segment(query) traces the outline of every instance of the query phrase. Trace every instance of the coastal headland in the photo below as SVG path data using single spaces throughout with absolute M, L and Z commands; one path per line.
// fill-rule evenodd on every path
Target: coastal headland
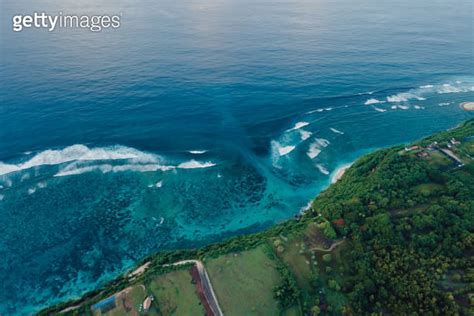
M 135 269 L 111 282 L 104 287 L 73 301 L 62 303 L 41 311 L 40 315 L 62 314 L 81 315 L 137 314 L 145 312 L 149 315 L 189 314 L 196 315 L 353 315 L 386 313 L 400 315 L 412 313 L 425 314 L 449 314 L 472 315 L 474 300 L 469 285 L 474 279 L 474 267 L 470 256 L 472 252 L 474 203 L 474 120 L 470 119 L 459 127 L 435 134 L 412 144 L 383 149 L 362 157 L 351 165 L 342 167 L 333 177 L 334 183 L 319 195 L 304 214 L 256 234 L 238 236 L 203 248 L 163 252 L 143 259 Z

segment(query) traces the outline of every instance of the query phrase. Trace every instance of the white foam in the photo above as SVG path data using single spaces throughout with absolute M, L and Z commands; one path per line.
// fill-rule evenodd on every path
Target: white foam
M 102 165 L 97 165 L 84 167 L 72 168 L 65 168 L 57 173 L 56 172 L 55 177 L 78 175 L 89 172 L 95 171 L 97 170 L 102 172 L 103 173 L 107 173 L 112 171 L 113 167 L 113 166 L 108 164 L 104 164 Z
M 130 159 L 136 162 L 157 162 L 157 156 L 155 155 L 145 153 L 135 149 L 121 146 L 117 146 L 104 148 L 89 148 L 84 145 L 72 145 L 59 150 L 46 150 L 37 154 L 30 159 L 22 163 L 16 164 L 10 164 L 0 163 L 0 175 L 2 175 L 17 171 L 25 170 L 34 167 L 49 165 L 59 165 L 67 162 L 78 161 L 111 160 L 119 160 Z
M 33 188 L 29 188 L 28 190 L 28 194 L 30 195 L 36 192 L 36 188 L 34 186 Z
M 408 102 L 411 100 L 416 100 L 421 101 L 426 100 L 426 96 L 433 94 L 461 93 L 474 92 L 474 86 L 470 83 L 464 83 L 458 80 L 454 82 L 435 85 L 430 84 L 421 86 L 417 89 L 413 89 L 393 95 L 387 97 L 387 102 L 393 102 L 397 103 L 402 102 Z
M 285 146 L 278 148 L 279 155 L 282 156 L 289 154 L 289 153 L 295 149 L 295 146 Z
M 320 172 L 324 174 L 325 175 L 329 175 L 329 171 L 321 164 L 316 164 L 316 166 Z
M 375 91 L 367 91 L 369 92 L 357 93 L 357 95 L 373 95 L 371 94 L 375 93 Z
M 458 86 L 454 86 L 450 84 L 444 84 L 436 88 L 436 92 L 440 94 L 455 93 L 471 92 L 474 91 L 474 86 L 465 85 L 461 85 L 460 86 L 461 82 L 458 83 Z
M 403 110 L 408 110 L 409 108 L 409 106 L 399 105 L 396 107 Z
M 381 101 L 377 99 L 373 98 L 369 99 L 363 104 L 366 105 L 370 105 L 374 104 L 385 103 L 385 101 Z
M 323 147 L 327 147 L 330 143 L 330 141 L 326 139 L 320 138 L 316 138 L 315 140 L 318 145 Z
M 307 156 L 311 159 L 313 159 L 317 157 L 321 152 L 321 147 L 326 147 L 331 143 L 327 140 L 322 138 L 317 138 L 309 147 L 307 152 Z
M 321 153 L 321 149 L 319 147 L 317 143 L 312 143 L 309 147 L 307 154 L 307 155 L 310 159 L 314 159 L 315 158 Z
M 397 103 L 402 102 L 406 102 L 410 100 L 415 100 L 422 101 L 427 99 L 425 98 L 410 92 L 402 92 L 404 93 L 395 94 L 397 95 L 388 96 L 387 99 L 388 102 L 393 102 Z
M 446 106 L 451 104 L 451 102 L 441 102 L 443 103 L 438 103 L 439 106 Z
M 325 110 L 322 108 L 318 108 L 320 109 L 317 109 L 306 112 L 306 114 L 311 114 L 317 112 L 322 112 Z
M 381 113 L 388 111 L 385 109 L 374 107 L 374 110 L 379 112 L 383 112 Z
M 57 177 L 77 175 L 89 172 L 95 171 L 99 171 L 103 173 L 132 171 L 141 172 L 169 171 L 177 168 L 173 166 L 165 166 L 157 164 L 145 164 L 141 165 L 127 164 L 123 165 L 113 166 L 109 164 L 102 164 L 100 165 L 95 165 L 83 167 L 76 167 L 75 165 L 64 168 L 54 175 Z
M 158 182 L 154 184 L 150 184 L 149 183 L 148 188 L 154 188 L 152 187 L 161 188 L 163 184 L 163 181 L 158 181 Z
M 47 187 L 47 183 L 43 181 L 44 182 L 39 182 L 37 185 L 38 188 L 41 189 L 45 188 Z
M 208 151 L 206 150 L 190 150 L 189 153 L 193 154 L 197 154 L 197 155 L 206 153 Z
M 14 172 L 21 170 L 17 165 L 6 164 L 2 162 L 0 162 L 0 175 L 3 175 Z
M 4 198 L 4 195 L 0 194 L 0 200 L 1 202 Z
M 331 127 L 330 130 L 335 133 L 343 135 L 345 133 L 341 131 Z
M 331 107 L 326 108 L 324 110 L 326 111 L 330 111 L 334 109 Z
M 284 146 L 280 143 L 277 141 L 273 140 L 272 142 L 271 140 L 271 146 L 273 155 L 273 159 L 277 159 L 280 157 L 288 154 L 296 148 L 296 146 L 288 145 L 289 146 Z
M 216 164 L 212 162 L 208 161 L 209 162 L 200 162 L 195 160 L 191 160 L 186 162 L 185 162 L 178 165 L 178 168 L 183 169 L 189 169 L 202 168 L 206 168 L 216 166 Z
M 417 105 L 414 105 L 414 108 L 419 110 L 420 109 L 425 109 L 425 107 Z
M 103 164 L 79 167 L 75 162 L 63 168 L 57 173 L 56 172 L 55 177 L 78 175 L 89 172 L 98 171 L 103 173 L 132 171 L 139 172 L 149 172 L 164 171 L 162 172 L 173 170 L 177 168 L 184 169 L 206 168 L 211 167 L 217 165 L 212 162 L 201 162 L 194 160 L 190 160 L 182 163 L 177 166 L 167 165 L 163 165 L 155 163 L 147 164 L 129 164 L 119 165 Z
M 395 105 L 391 106 L 391 109 L 397 109 L 397 107 L 398 106 Z
M 300 132 L 301 140 L 303 141 L 309 138 L 310 136 L 311 138 L 312 133 L 308 131 L 302 130 L 300 130 Z
M 287 131 L 291 131 L 299 129 L 308 125 L 309 125 L 309 122 L 297 122 L 293 128 L 287 130 Z
M 312 206 L 313 200 L 309 200 L 307 204 L 304 206 L 300 208 L 299 213 L 301 215 L 305 214 L 308 210 L 310 210 Z

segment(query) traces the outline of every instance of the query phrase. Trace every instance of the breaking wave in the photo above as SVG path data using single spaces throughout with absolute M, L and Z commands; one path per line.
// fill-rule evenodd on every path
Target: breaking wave
M 78 161 L 116 160 L 124 160 L 128 159 L 141 163 L 157 162 L 160 158 L 155 155 L 142 152 L 132 148 L 121 146 L 117 146 L 101 148 L 90 148 L 84 145 L 77 144 L 57 150 L 46 150 L 39 153 L 26 161 L 16 164 L 7 164 L 0 161 L 0 175 L 4 175 L 10 173 L 47 165 L 58 165 L 69 162 Z
M 411 100 L 416 100 L 421 101 L 425 100 L 429 95 L 436 94 L 461 93 L 474 92 L 474 84 L 460 81 L 456 81 L 456 82 L 440 84 L 438 85 L 424 85 L 419 87 L 415 89 L 411 89 L 408 91 L 389 96 L 386 98 L 388 102 L 407 102 Z
M 381 101 L 377 99 L 373 98 L 369 99 L 363 104 L 366 105 L 370 105 L 374 104 L 385 103 L 385 101 Z
M 115 166 L 110 164 L 103 164 L 99 165 L 95 165 L 82 167 L 72 167 L 68 166 L 55 174 L 55 177 L 67 176 L 83 174 L 88 172 L 99 171 L 103 173 L 132 171 L 141 172 L 145 172 L 166 171 L 175 169 L 175 166 L 164 166 L 157 164 L 148 164 L 136 165 L 132 164 L 118 165 Z
M 290 131 L 297 130 L 310 124 L 309 122 L 297 122 L 294 127 L 293 127 L 286 131 Z
M 183 162 L 176 165 L 172 164 L 163 164 L 163 158 L 158 155 L 123 146 L 115 146 L 99 148 L 90 148 L 84 145 L 79 144 L 66 147 L 62 149 L 54 150 L 49 149 L 38 153 L 27 160 L 16 164 L 8 164 L 0 161 L 0 176 L 32 168 L 44 166 L 57 166 L 67 164 L 59 169 L 54 176 L 56 177 L 76 175 L 94 171 L 99 171 L 103 173 L 131 171 L 142 172 L 165 171 L 181 169 L 207 168 L 217 165 L 212 162 L 201 162 L 194 160 Z M 28 173 L 21 176 L 22 181 L 30 177 Z M 42 184 L 38 184 L 38 188 L 41 188 Z M 100 161 L 104 163 L 96 163 Z
M 190 169 L 203 168 L 207 168 L 211 167 L 216 166 L 216 164 L 212 162 L 208 161 L 209 162 L 200 162 L 195 160 L 192 160 L 185 162 L 178 165 L 177 168 L 184 169 Z
M 316 143 L 312 143 L 309 147 L 307 154 L 307 155 L 310 159 L 314 159 L 315 158 L 321 153 L 321 149 L 319 147 Z
M 168 165 L 152 164 L 130 164 L 118 165 L 104 164 L 81 167 L 77 167 L 77 165 L 73 164 L 62 169 L 62 170 L 55 174 L 55 177 L 67 176 L 83 174 L 88 172 L 99 171 L 103 173 L 132 171 L 139 172 L 145 172 L 168 171 L 178 169 L 187 169 L 206 168 L 216 166 L 216 163 L 210 162 L 201 162 L 194 160 L 190 160 L 182 163 L 177 166 Z
M 308 131 L 302 130 L 300 130 L 300 136 L 302 141 L 303 141 L 311 137 L 312 133 Z
M 279 156 L 283 156 L 288 154 L 295 149 L 295 146 L 281 146 L 279 143 L 275 142 L 275 147 L 279 155 Z
M 315 141 L 319 146 L 323 147 L 327 147 L 330 143 L 331 142 L 326 139 L 320 138 L 316 138 Z
M 345 133 L 341 131 L 331 127 L 330 130 L 335 133 L 338 134 L 342 135 Z
M 402 102 L 406 102 L 410 100 L 415 100 L 422 101 L 427 99 L 414 93 L 406 92 L 403 93 L 400 93 L 395 95 L 389 96 L 387 97 L 387 101 L 390 102 L 395 103 Z
M 330 172 L 328 171 L 326 167 L 321 164 L 316 164 L 316 166 L 321 173 L 325 175 L 329 175 Z
M 307 152 L 307 156 L 311 159 L 313 159 L 315 158 L 321 153 L 322 149 L 322 148 L 326 147 L 331 143 L 327 140 L 322 138 L 316 138 L 314 142 L 311 144 L 310 145 Z

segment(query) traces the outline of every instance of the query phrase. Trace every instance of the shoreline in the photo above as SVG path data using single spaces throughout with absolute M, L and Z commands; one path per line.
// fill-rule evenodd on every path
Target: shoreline
M 352 162 L 343 165 L 336 169 L 336 170 L 332 176 L 331 179 L 331 184 L 335 183 L 341 179 L 346 171 L 346 170 L 350 168 L 354 162 Z
M 262 238 L 272 238 L 275 236 L 281 236 L 282 232 L 286 232 L 293 231 L 300 228 L 304 224 L 304 220 L 298 219 L 296 220 L 289 220 L 279 224 L 273 225 L 267 230 L 253 234 L 246 235 L 238 237 L 233 237 L 228 240 L 211 244 L 202 248 L 177 251 L 173 251 L 168 253 L 162 252 L 151 254 L 139 264 L 135 265 L 134 269 L 120 278 L 115 279 L 101 288 L 86 294 L 82 295 L 79 299 L 67 301 L 47 307 L 39 311 L 40 314 L 47 314 L 57 310 L 66 311 L 70 311 L 79 308 L 83 306 L 87 307 L 88 302 L 92 302 L 106 292 L 122 291 L 123 281 L 131 281 L 129 277 L 143 277 L 150 273 L 157 273 L 161 268 L 165 268 L 180 262 L 190 262 L 203 259 L 213 255 L 225 253 L 230 250 L 236 250 L 236 243 L 237 239 L 239 243 L 239 248 L 254 247 Z M 353 165 L 355 161 L 340 165 L 332 174 L 331 183 L 334 183 L 341 179 L 347 170 Z M 440 132 L 418 141 L 421 142 L 431 143 L 434 139 L 435 135 L 439 135 L 446 139 L 450 138 Z M 462 124 L 457 128 L 462 128 L 472 121 L 472 119 Z M 355 172 L 349 176 L 356 176 Z M 319 251 L 325 251 L 327 250 L 316 249 Z M 343 243 L 342 239 L 337 243 Z M 331 248 L 336 248 L 336 244 Z

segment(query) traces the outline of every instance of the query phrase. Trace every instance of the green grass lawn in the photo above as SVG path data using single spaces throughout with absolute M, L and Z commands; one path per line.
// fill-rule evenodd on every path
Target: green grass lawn
M 279 315 L 279 310 L 277 302 L 273 296 L 273 288 L 279 285 L 281 280 L 280 275 L 276 269 L 276 264 L 266 253 L 265 245 L 258 248 L 238 253 L 227 254 L 214 259 L 210 259 L 204 262 L 217 297 L 224 314 L 229 316 L 236 315 Z
M 155 303 L 162 315 L 187 315 L 191 316 L 198 315 L 205 315 L 205 311 L 196 293 L 196 289 L 195 284 L 191 283 L 192 278 L 188 270 L 178 270 L 159 276 L 148 284 L 148 288 L 155 297 Z
M 449 167 L 453 165 L 453 162 L 443 154 L 441 152 L 437 151 L 434 151 L 429 153 L 428 160 L 430 164 L 434 164 L 440 167 Z
M 312 289 L 310 284 L 312 271 L 311 264 L 311 254 L 307 246 L 304 241 L 304 236 L 299 236 L 297 237 L 290 238 L 286 241 L 280 238 L 274 240 L 272 245 L 277 256 L 288 266 L 295 277 L 298 287 L 305 293 L 307 293 Z

